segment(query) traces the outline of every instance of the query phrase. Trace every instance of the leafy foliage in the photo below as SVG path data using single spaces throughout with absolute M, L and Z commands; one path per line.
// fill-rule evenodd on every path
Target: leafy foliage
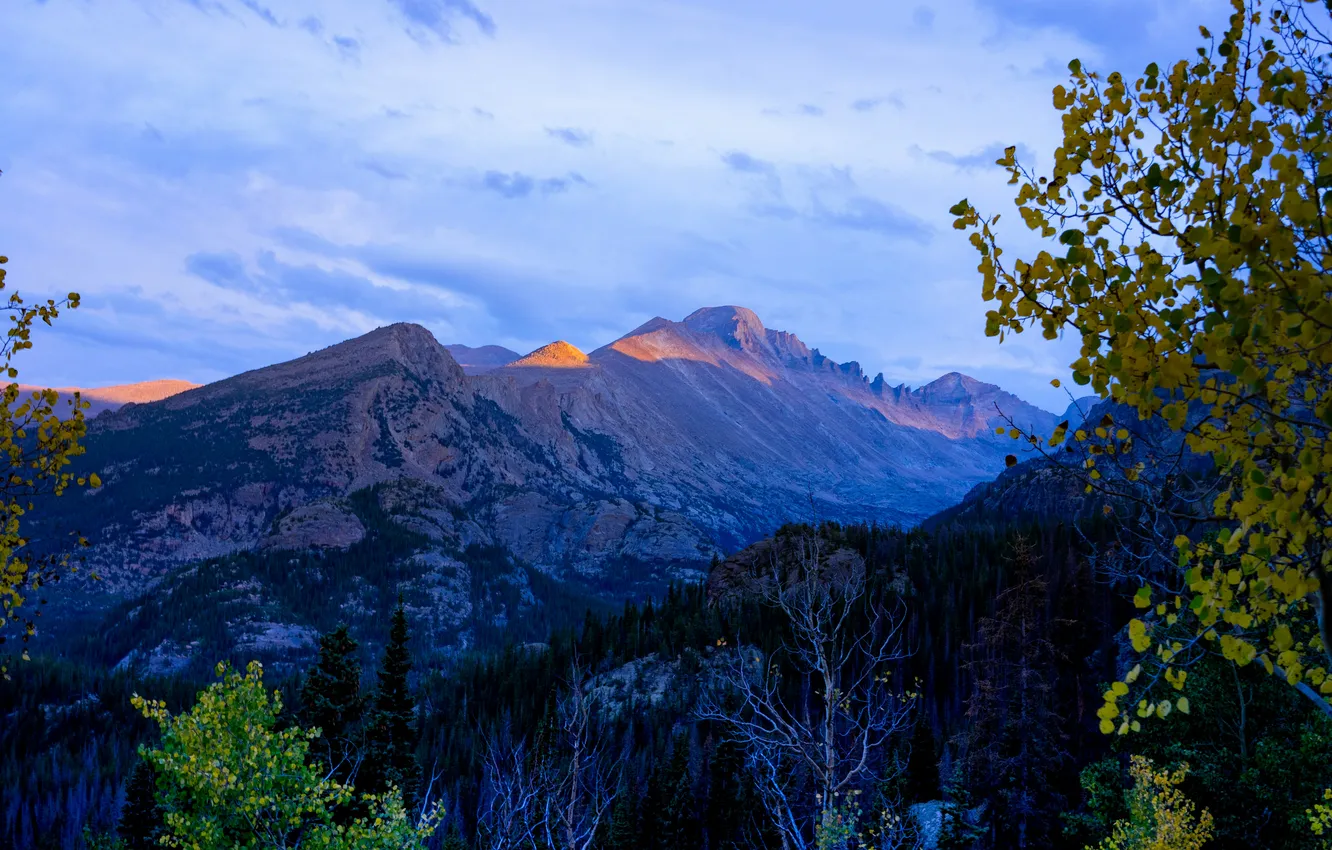
M 1082 340 L 1081 356 L 1071 364 L 1075 381 L 1183 434 L 1191 451 L 1212 458 L 1224 483 L 1210 508 L 1225 525 L 1217 536 L 1176 539 L 1184 579 L 1178 595 L 1141 597 L 1146 614 L 1132 626 L 1134 649 L 1154 647 L 1167 665 L 1189 647 L 1157 638 L 1159 623 L 1190 617 L 1196 636 L 1240 664 L 1258 661 L 1290 682 L 1332 695 L 1327 634 L 1318 634 L 1314 607 L 1332 604 L 1332 329 L 1332 279 L 1327 269 L 1332 173 L 1327 120 L 1332 101 L 1327 70 L 1326 4 L 1277 0 L 1264 15 L 1262 0 L 1232 0 L 1233 13 L 1218 39 L 1204 27 L 1197 59 L 1162 68 L 1154 63 L 1132 84 L 1117 72 L 1103 78 L 1071 61 L 1072 86 L 1054 88 L 1053 105 L 1063 113 L 1064 136 L 1049 177 L 1036 177 L 1017 164 L 1012 146 L 999 161 L 1019 187 L 1016 201 L 1025 226 L 1059 242 L 1061 251 L 1005 263 L 994 227 L 1000 216 L 984 218 L 965 200 L 951 209 L 979 252 L 984 298 L 996 305 L 987 315 L 987 333 L 1001 337 L 1036 326 L 1048 340 L 1070 331 Z M 1138 727 L 1125 680 L 1106 694 L 1103 728 L 1123 733 Z M 1102 422 L 1100 455 L 1123 454 L 1128 432 Z M 1094 455 L 1085 461 L 1089 488 L 1101 477 Z M 1067 423 L 1049 442 L 1052 447 L 1065 440 Z
M 2 310 L 9 314 L 11 325 L 0 344 L 1 368 L 10 382 L 4 387 L 0 410 L 0 555 L 0 644 L 17 632 L 25 645 L 36 630 L 36 621 L 24 607 L 27 593 L 38 591 L 44 583 L 59 578 L 61 571 L 69 566 L 68 556 L 57 549 L 44 555 L 32 554 L 25 518 L 34 507 L 34 500 L 42 496 L 60 496 L 71 483 L 97 488 L 102 485 L 97 475 L 79 476 L 65 469 L 84 449 L 80 443 L 86 432 L 83 411 L 89 406 L 76 395 L 70 400 L 68 416 L 57 415 L 59 395 L 51 388 L 37 392 L 21 401 L 14 356 L 33 345 L 30 334 L 37 319 L 50 326 L 61 310 L 79 307 L 79 294 L 70 292 L 63 301 L 48 299 L 45 304 L 29 305 L 14 291 Z M 5 288 L 7 257 L 0 256 L 0 292 Z M 0 655 L 0 676 L 8 679 L 8 663 Z
M 1128 819 L 1115 823 L 1111 835 L 1099 845 L 1099 850 L 1200 850 L 1213 836 L 1212 815 L 1205 809 L 1200 811 L 1179 789 L 1188 771 L 1186 764 L 1172 771 L 1157 768 L 1145 758 L 1134 756 L 1130 770 L 1135 786 L 1127 793 Z
M 261 665 L 252 662 L 243 676 L 221 663 L 216 670 L 220 680 L 203 692 L 191 712 L 172 717 L 162 701 L 135 697 L 134 705 L 163 729 L 161 746 L 143 751 L 143 756 L 159 773 L 158 798 L 164 812 L 164 846 L 188 848 L 263 848 L 312 847 L 364 850 L 417 847 L 433 832 L 438 813 L 413 826 L 396 788 L 362 798 L 374 816 L 356 819 L 346 825 L 334 824 L 333 809 L 352 799 L 352 789 L 326 777 L 308 759 L 308 742 L 319 733 L 293 726 L 278 732 L 275 727 L 282 703 L 276 692 L 271 698 L 263 686 Z

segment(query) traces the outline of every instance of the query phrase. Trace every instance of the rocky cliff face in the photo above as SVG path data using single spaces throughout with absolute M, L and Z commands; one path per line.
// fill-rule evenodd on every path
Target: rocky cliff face
M 828 519 L 912 523 L 952 503 L 1000 470 L 1011 442 L 992 433 L 1002 414 L 1047 432 L 1056 417 L 966 376 L 950 375 L 916 390 L 868 380 L 857 363 L 837 364 L 788 333 L 770 330 L 743 307 L 701 309 L 680 322 L 656 319 L 589 355 L 561 342 L 471 376 L 423 327 L 396 324 L 292 361 L 102 415 L 90 424 L 84 468 L 96 468 L 104 481 L 101 489 L 55 501 L 46 514 L 51 529 L 75 526 L 94 542 L 87 556 L 113 597 L 141 592 L 176 565 L 240 550 L 342 548 L 359 542 L 366 531 L 345 499 L 376 484 L 383 510 L 400 526 L 426 536 L 444 557 L 474 544 L 500 547 L 543 574 L 605 583 L 625 570 L 659 577 L 699 577 L 713 555 L 754 541 L 784 522 Z

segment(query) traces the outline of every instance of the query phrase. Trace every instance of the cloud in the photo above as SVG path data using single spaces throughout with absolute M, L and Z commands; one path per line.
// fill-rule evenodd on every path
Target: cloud
M 808 116 L 817 117 L 823 116 L 826 112 L 823 108 L 816 105 L 806 103 L 799 105 L 798 110 L 800 114 Z
M 546 127 L 545 131 L 547 135 L 573 147 L 586 147 L 592 145 L 592 137 L 589 132 L 571 127 Z
M 359 58 L 361 45 L 357 39 L 346 36 L 334 36 L 333 43 L 338 49 L 343 58 L 349 60 L 354 60 Z
M 408 176 L 402 172 L 388 167 L 374 160 L 364 160 L 358 163 L 358 167 L 377 175 L 387 180 L 405 180 Z
M 1027 335 L 998 347 L 986 337 L 974 257 L 944 213 L 961 196 L 991 211 L 1005 208 L 1013 196 L 987 169 L 1000 139 L 1042 154 L 1062 137 L 1047 78 L 1074 56 L 1101 52 L 1110 68 L 1132 53 L 1112 39 L 1087 41 L 1088 24 L 1045 25 L 1040 3 L 960 0 L 916 0 L 903 4 L 677 3 L 619 0 L 612 31 L 595 3 L 308 0 L 304 4 L 254 0 L 284 25 L 272 26 L 237 0 L 198 0 L 205 13 L 161 14 L 157 4 L 1 2 L 13 85 L 0 86 L 0 126 L 5 126 L 0 233 L 19 246 L 11 279 L 58 292 L 77 280 L 97 329 L 103 339 L 146 337 L 142 345 L 68 341 L 28 353 L 24 368 L 74 384 L 173 376 L 172 344 L 192 336 L 201 355 L 218 350 L 217 369 L 258 366 L 287 349 L 303 351 L 363 332 L 382 318 L 434 313 L 453 341 L 524 348 L 562 337 L 592 348 L 656 314 L 677 318 L 703 303 L 740 303 L 836 356 L 887 370 L 905 351 L 920 359 L 916 376 L 903 363 L 888 380 L 924 378 L 944 364 L 1040 399 L 1059 359 Z M 135 318 L 126 294 L 132 286 L 171 311 L 172 320 Z M 513 17 L 505 38 L 483 39 L 488 13 Z M 586 133 L 594 145 L 580 152 L 544 128 Z M 415 41 L 475 41 L 462 49 L 423 49 Z M 916 5 L 936 13 L 928 31 L 912 24 Z M 135 51 L 107 54 L 107 44 L 134 43 Z M 802 105 L 826 110 L 818 119 L 800 117 Z M 768 104 L 783 107 L 779 119 L 759 116 Z M 1110 0 L 1086 0 L 1093 19 Z M 1159 0 L 1150 19 L 1175 15 Z M 260 353 L 256 339 L 285 340 Z M 1188 15 L 1201 0 L 1176 0 Z
M 932 150 L 925 153 L 930 159 L 952 165 L 964 171 L 972 171 L 984 168 L 997 167 L 995 161 L 1003 157 L 1006 145 L 999 141 L 968 154 L 960 155 L 942 150 Z M 1023 144 L 1018 143 L 1016 153 L 1018 160 L 1030 165 L 1034 159 L 1034 153 Z
M 931 227 L 921 219 L 908 213 L 896 206 L 867 196 L 858 195 L 850 198 L 835 208 L 830 208 L 816 201 L 811 220 L 829 227 L 871 233 L 895 239 L 903 239 L 923 244 L 929 242 L 933 232 Z
M 775 170 L 773 164 L 767 161 L 756 158 L 742 151 L 731 151 L 721 156 L 722 161 L 730 170 L 741 173 L 762 174 L 773 174 Z
M 483 12 L 469 0 L 389 0 L 390 4 L 397 8 L 401 15 L 406 18 L 410 25 L 431 31 L 443 41 L 449 43 L 454 41 L 452 22 L 459 17 L 468 19 L 485 35 L 494 37 L 496 33 L 496 24 L 491 16 Z
M 271 26 L 280 27 L 281 24 L 271 10 L 258 3 L 257 0 L 238 0 L 239 3 Z
M 485 172 L 480 184 L 481 188 L 495 193 L 507 199 L 525 198 L 535 194 L 549 195 L 562 193 L 575 185 L 589 185 L 587 180 L 574 171 L 565 176 L 540 179 L 521 172 L 506 173 L 492 170 Z
M 851 103 L 851 108 L 856 111 L 863 112 L 873 111 L 883 104 L 890 104 L 900 109 L 906 108 L 900 95 L 895 93 L 890 95 L 857 99 Z
M 273 251 L 260 251 L 255 258 L 256 271 L 248 272 L 241 257 L 234 252 L 212 253 L 201 252 L 187 257 L 186 268 L 191 274 L 219 288 L 251 294 L 276 305 L 306 304 L 319 308 L 356 311 L 388 322 L 403 320 L 423 321 L 446 318 L 456 302 L 437 289 L 414 287 L 394 287 L 377 284 L 365 276 L 313 264 L 297 265 L 280 261 Z

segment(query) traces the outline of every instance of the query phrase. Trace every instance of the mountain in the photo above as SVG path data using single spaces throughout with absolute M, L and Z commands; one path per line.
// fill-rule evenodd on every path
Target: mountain
M 81 399 L 91 405 L 85 411 L 85 416 L 90 419 L 107 410 L 115 410 L 126 404 L 140 404 L 154 402 L 200 386 L 183 380 L 165 379 L 96 388 L 58 388 L 59 400 L 56 409 L 57 413 L 64 410 L 75 392 L 80 393 Z M 38 386 L 19 384 L 21 398 L 44 389 Z
M 1005 417 L 1047 433 L 1057 418 L 991 385 L 954 373 L 915 390 L 866 377 L 857 363 L 836 363 L 789 333 L 767 329 L 753 312 L 736 306 L 701 309 L 678 322 L 657 318 L 590 354 L 561 341 L 472 376 L 420 325 L 395 324 L 292 361 L 104 414 L 91 422 L 80 469 L 100 471 L 101 488 L 43 505 L 45 539 L 73 526 L 94 541 L 86 560 L 103 579 L 83 601 L 97 609 L 157 586 L 184 565 L 237 552 L 370 552 L 384 534 L 379 517 L 419 541 L 394 560 L 421 592 L 414 604 L 476 609 L 505 582 L 529 609 L 539 602 L 531 587 L 547 578 L 576 583 L 608 599 L 675 578 L 700 578 L 713 556 L 752 543 L 786 521 L 832 520 L 912 524 L 953 503 L 1001 469 L 1012 441 L 993 432 Z M 477 551 L 503 560 L 482 583 Z M 377 605 L 343 596 L 329 604 Z M 523 612 L 507 609 L 486 617 L 508 618 Z M 269 560 L 268 575 L 284 562 Z
M 444 347 L 468 375 L 478 374 L 508 364 L 520 358 L 519 354 L 505 347 L 494 345 L 487 345 L 474 348 L 460 344 L 451 344 Z

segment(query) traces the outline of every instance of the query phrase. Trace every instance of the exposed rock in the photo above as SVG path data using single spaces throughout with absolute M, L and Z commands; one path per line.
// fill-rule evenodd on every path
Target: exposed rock
M 244 625 L 235 645 L 237 650 L 258 653 L 270 653 L 308 650 L 316 645 L 319 633 L 310 628 L 294 624 L 267 622 L 252 622 Z
M 662 661 L 654 654 L 630 661 L 614 669 L 592 678 L 588 687 L 591 696 L 600 711 L 607 716 L 619 715 L 630 705 L 657 706 L 663 702 L 675 682 L 679 669 L 679 663 L 675 661 Z
M 364 538 L 366 531 L 363 524 L 349 506 L 330 501 L 321 501 L 297 507 L 277 518 L 275 530 L 260 543 L 261 548 L 273 549 L 346 548 Z

